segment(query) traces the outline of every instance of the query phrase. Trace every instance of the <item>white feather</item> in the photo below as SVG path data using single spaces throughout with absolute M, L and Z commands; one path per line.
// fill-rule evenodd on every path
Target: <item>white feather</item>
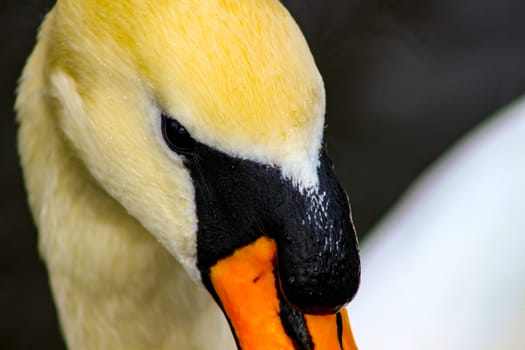
M 428 171 L 384 221 L 378 226 L 362 246 L 362 284 L 357 297 L 349 307 L 357 343 L 361 349 L 449 349 L 525 349 L 525 343 L 525 184 L 525 98 L 493 118 L 452 149 L 446 156 Z

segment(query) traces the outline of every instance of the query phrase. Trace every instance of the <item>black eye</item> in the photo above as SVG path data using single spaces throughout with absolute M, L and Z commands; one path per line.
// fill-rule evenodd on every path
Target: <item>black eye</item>
M 163 113 L 161 123 L 162 133 L 165 140 L 170 149 L 176 152 L 183 153 L 187 153 L 191 152 L 194 146 L 195 141 L 190 135 L 184 127 L 176 120 L 170 117 Z

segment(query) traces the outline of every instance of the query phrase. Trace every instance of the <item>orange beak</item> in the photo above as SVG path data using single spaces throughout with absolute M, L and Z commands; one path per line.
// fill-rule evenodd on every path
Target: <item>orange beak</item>
M 210 270 L 210 278 L 221 305 L 230 323 L 240 349 L 245 350 L 292 350 L 303 349 L 330 350 L 357 350 L 346 311 L 343 307 L 337 314 L 319 316 L 302 314 L 300 325 L 295 322 L 286 322 L 286 313 L 290 308 L 283 310 L 283 298 L 278 291 L 278 282 L 275 276 L 276 244 L 271 238 L 262 237 L 249 245 L 238 249 L 231 255 L 218 261 Z M 293 309 L 295 314 L 300 312 Z

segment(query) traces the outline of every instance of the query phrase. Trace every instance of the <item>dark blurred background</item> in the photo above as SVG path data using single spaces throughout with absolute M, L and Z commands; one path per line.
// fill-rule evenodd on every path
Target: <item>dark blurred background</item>
M 361 238 L 395 202 L 414 178 L 449 146 L 486 117 L 525 92 L 525 2 L 521 0 L 374 0 L 283 0 L 304 31 L 325 81 L 327 93 L 328 144 L 337 172 L 350 196 L 354 219 Z M 0 5 L 0 191 L 0 349 L 63 349 L 44 268 L 37 254 L 35 230 L 28 212 L 16 150 L 16 125 L 13 111 L 14 93 L 18 76 L 33 45 L 39 23 L 55 1 L 43 0 L 3 0 Z

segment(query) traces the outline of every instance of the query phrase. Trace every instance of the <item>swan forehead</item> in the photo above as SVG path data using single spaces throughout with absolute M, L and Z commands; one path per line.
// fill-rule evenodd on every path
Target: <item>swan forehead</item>
M 315 177 L 318 151 L 320 147 L 324 120 L 324 86 L 308 47 L 300 30 L 285 8 L 277 1 L 243 0 L 172 1 L 129 1 L 125 6 L 117 1 L 98 1 L 96 7 L 83 16 L 85 25 L 93 31 L 95 40 L 110 35 L 117 46 L 121 48 L 122 59 L 132 65 L 146 84 L 153 98 L 160 107 L 184 124 L 195 138 L 229 154 L 280 166 L 286 174 L 302 182 L 315 181 L 307 177 Z

